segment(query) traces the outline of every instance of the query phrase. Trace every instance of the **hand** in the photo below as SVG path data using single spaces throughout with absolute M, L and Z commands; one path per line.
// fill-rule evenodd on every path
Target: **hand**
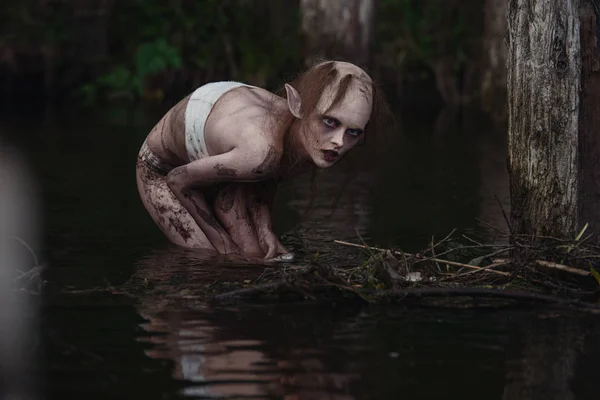
M 276 236 L 272 232 L 267 234 L 263 235 L 261 244 L 266 251 L 265 260 L 269 260 L 280 255 L 289 253 L 289 251 L 286 247 L 282 245 Z

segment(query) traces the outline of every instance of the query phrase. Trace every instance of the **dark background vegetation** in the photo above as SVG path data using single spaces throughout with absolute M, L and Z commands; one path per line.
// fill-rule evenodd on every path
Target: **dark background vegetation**
M 205 82 L 216 80 L 238 80 L 275 89 L 304 67 L 300 4 L 298 0 L 274 1 L 266 0 L 4 0 L 0 12 L 0 90 L 4 106 L 33 102 L 60 104 L 68 103 L 95 106 L 109 102 L 171 102 Z M 369 70 L 384 86 L 389 97 L 406 99 L 411 103 L 456 103 L 479 91 L 481 48 L 486 2 L 479 0 L 377 0 Z

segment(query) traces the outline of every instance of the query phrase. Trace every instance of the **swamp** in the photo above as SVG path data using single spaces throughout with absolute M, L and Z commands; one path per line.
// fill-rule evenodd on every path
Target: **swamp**
M 10 306 L 0 308 L 0 395 L 20 399 L 412 399 L 597 399 L 594 381 L 600 362 L 600 247 L 589 225 L 580 226 L 573 237 L 542 237 L 514 231 L 510 181 L 506 79 L 480 54 L 481 36 L 486 49 L 503 43 L 508 28 L 505 23 L 488 35 L 491 26 L 510 14 L 491 15 L 517 1 L 360 0 L 376 8 L 369 64 L 389 100 L 396 123 L 384 146 L 359 148 L 356 156 L 332 168 L 282 183 L 273 208 L 275 231 L 295 255 L 294 262 L 259 264 L 171 245 L 145 211 L 136 188 L 135 162 L 141 143 L 158 120 L 190 90 L 207 81 L 234 79 L 275 89 L 304 66 L 300 19 L 311 1 L 290 1 L 290 8 L 264 0 L 210 1 L 12 1 L 0 14 L 0 65 L 2 157 L 1 245 L 18 255 L 0 258 L 1 302 Z M 3 242 L 10 215 L 18 233 Z M 14 304 L 19 319 L 9 312 Z

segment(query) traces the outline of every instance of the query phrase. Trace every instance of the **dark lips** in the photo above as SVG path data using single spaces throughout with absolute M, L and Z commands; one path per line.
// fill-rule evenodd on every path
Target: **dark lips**
M 338 158 L 339 154 L 335 151 L 331 150 L 323 150 L 325 160 L 329 162 L 333 162 L 334 161 Z

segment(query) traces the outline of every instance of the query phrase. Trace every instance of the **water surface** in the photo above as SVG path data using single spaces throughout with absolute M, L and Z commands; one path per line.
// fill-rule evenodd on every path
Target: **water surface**
M 108 290 L 82 294 L 64 292 L 123 285 L 133 276 L 153 275 L 173 289 L 191 282 L 210 282 L 216 272 L 235 275 L 246 272 L 236 266 L 221 265 L 211 258 L 173 248 L 166 242 L 141 205 L 135 184 L 135 160 L 138 148 L 161 112 L 100 112 L 70 111 L 63 115 L 38 116 L 11 114 L 3 117 L 1 128 L 23 150 L 36 174 L 43 213 L 43 247 L 37 250 L 48 266 L 40 332 L 44 350 L 41 377 L 47 397 L 170 399 L 180 398 L 393 399 L 399 398 L 580 399 L 596 398 L 593 385 L 600 356 L 598 318 L 545 308 L 518 307 L 506 308 L 478 307 L 469 309 L 412 307 L 363 308 L 289 305 L 215 308 L 192 300 L 185 291 L 148 295 L 141 286 L 137 300 L 113 294 Z M 505 168 L 506 144 L 503 127 L 483 123 L 475 115 L 399 113 L 399 132 L 379 154 L 378 164 L 370 174 L 359 169 L 342 192 L 348 170 L 339 167 L 319 173 L 313 185 L 307 176 L 282 186 L 276 204 L 276 230 L 303 261 L 315 256 L 333 265 L 356 265 L 366 254 L 332 243 L 338 239 L 384 246 L 391 245 L 415 252 L 454 229 L 482 240 L 492 240 L 495 233 L 478 220 L 505 229 L 500 204 L 508 210 L 508 186 Z

